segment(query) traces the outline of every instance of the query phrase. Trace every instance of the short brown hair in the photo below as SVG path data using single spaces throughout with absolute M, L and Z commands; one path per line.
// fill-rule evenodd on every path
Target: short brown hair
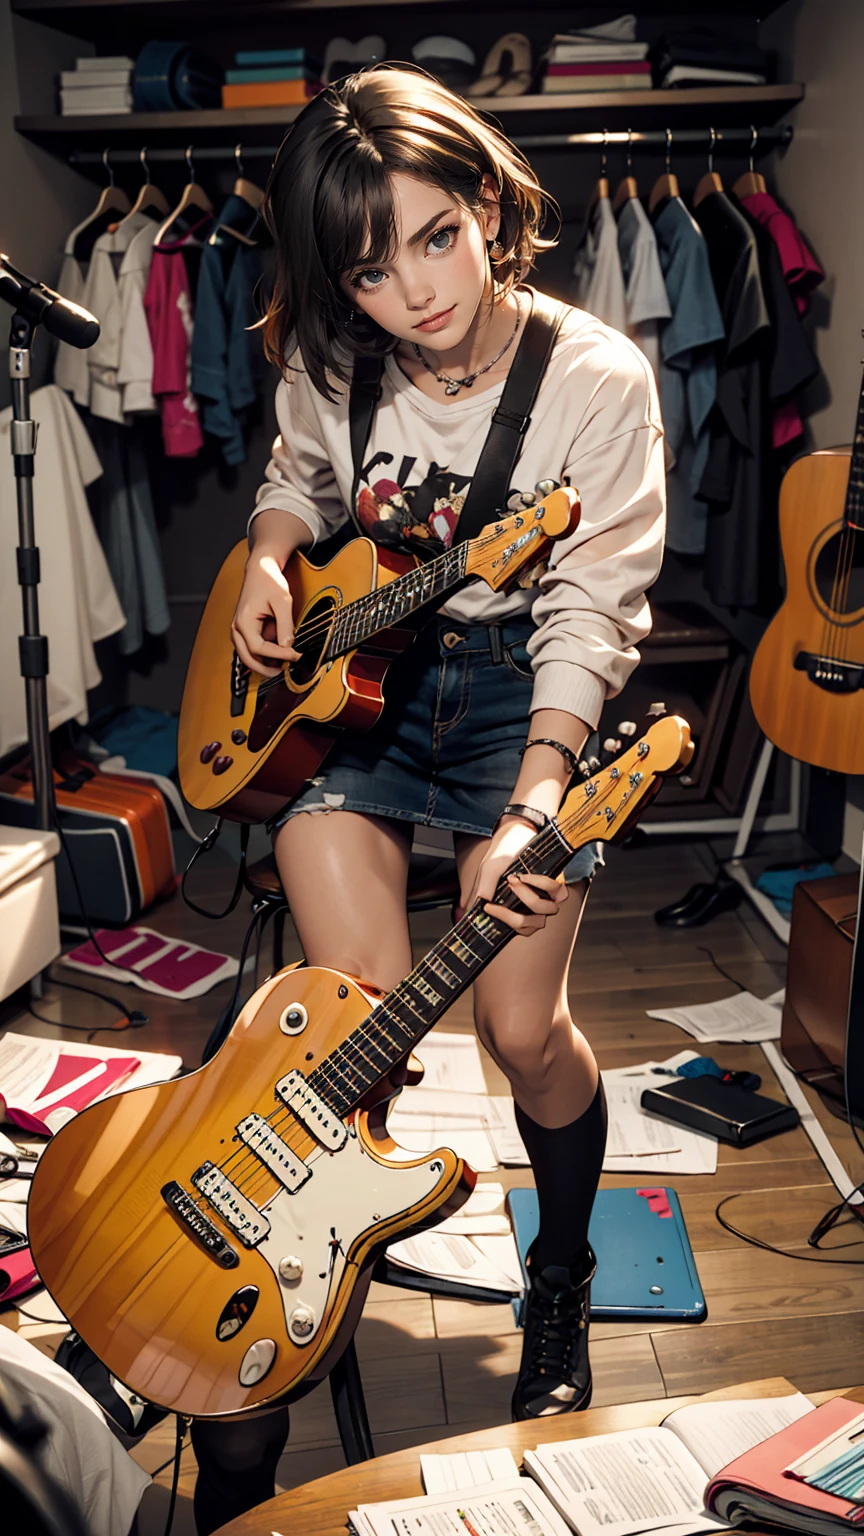
M 396 234 L 390 177 L 401 172 L 437 186 L 480 216 L 484 176 L 493 177 L 501 204 L 499 239 L 504 251 L 493 267 L 499 292 L 509 292 L 530 270 L 537 252 L 557 243 L 539 236 L 547 208 L 556 206 L 541 189 L 527 161 L 500 130 L 424 71 L 385 64 L 353 75 L 325 88 L 304 108 L 281 145 L 268 182 L 265 215 L 276 246 L 275 288 L 263 324 L 266 355 L 284 371 L 293 344 L 298 346 L 309 378 L 322 395 L 333 400 L 333 379 L 349 382 L 355 356 L 388 353 L 397 341 L 363 312 L 357 322 L 339 285 L 339 278 L 359 265 L 392 259 Z

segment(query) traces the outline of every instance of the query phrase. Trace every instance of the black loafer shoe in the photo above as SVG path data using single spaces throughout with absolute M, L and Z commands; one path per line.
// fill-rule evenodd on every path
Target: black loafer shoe
M 523 1350 L 519 1373 L 512 1399 L 512 1417 L 515 1422 L 587 1409 L 591 1400 L 592 1384 L 588 1347 L 590 1284 L 596 1269 L 596 1258 L 587 1244 L 582 1259 L 571 1268 L 551 1266 L 532 1278 L 525 1301 Z
M 659 926 L 675 928 L 688 928 L 703 925 L 722 913 L 737 908 L 742 898 L 741 887 L 733 880 L 719 880 L 710 884 L 700 883 L 690 889 L 686 895 L 678 901 L 655 912 L 654 919 Z

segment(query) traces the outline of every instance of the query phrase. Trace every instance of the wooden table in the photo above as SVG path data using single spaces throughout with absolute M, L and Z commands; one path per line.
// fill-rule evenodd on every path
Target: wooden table
M 786 1395 L 797 1390 L 788 1380 L 780 1377 L 745 1383 L 696 1397 L 684 1396 L 606 1407 L 527 1423 L 503 1425 L 386 1455 L 355 1467 L 346 1468 L 277 1496 L 220 1529 L 216 1536 L 324 1536 L 345 1536 L 347 1512 L 362 1503 L 386 1501 L 423 1494 L 419 1455 L 509 1447 L 520 1466 L 524 1452 L 540 1444 L 614 1431 L 659 1425 L 673 1410 L 695 1402 L 751 1397 L 773 1397 Z M 815 1405 L 842 1394 L 864 1403 L 864 1386 L 843 1391 L 839 1389 L 808 1394 Z

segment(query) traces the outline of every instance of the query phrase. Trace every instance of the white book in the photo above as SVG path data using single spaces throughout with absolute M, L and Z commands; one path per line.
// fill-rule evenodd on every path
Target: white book
M 360 1536 L 470 1536 L 474 1533 L 483 1536 L 570 1536 L 567 1526 L 540 1488 L 528 1479 L 516 1476 L 456 1494 L 452 1491 L 383 1503 L 361 1505 L 358 1510 L 349 1512 L 349 1526 Z
M 77 106 L 61 105 L 61 116 L 80 116 L 84 117 L 97 116 L 108 116 L 127 115 L 132 113 L 132 104 L 125 106 Z
M 93 57 L 89 56 L 76 58 L 76 71 L 83 73 L 100 73 L 106 70 L 126 69 L 130 71 L 134 68 L 134 60 L 127 56 L 113 56 Z
M 711 1479 L 723 1467 L 813 1410 L 813 1404 L 801 1393 L 781 1397 L 697 1403 L 675 1411 L 659 1426 L 618 1432 L 541 1446 L 525 1454 L 524 1467 L 540 1484 L 562 1516 L 582 1536 L 634 1536 L 638 1533 L 675 1532 L 677 1536 L 729 1529 L 725 1522 L 705 1512 L 704 1495 Z
M 747 991 L 742 991 L 727 998 L 707 1004 L 647 1010 L 648 1016 L 676 1025 L 701 1042 L 735 1042 L 756 1043 L 780 1038 L 782 1019 L 783 990 L 764 1000 L 758 999 Z
M 132 71 L 128 68 L 95 72 L 71 71 L 62 71 L 60 75 L 60 86 L 66 90 L 74 90 L 87 89 L 91 91 L 105 87 L 128 87 Z
M 554 62 L 570 62 L 574 63 L 642 61 L 647 57 L 649 44 L 645 43 L 617 43 L 605 41 L 584 41 L 558 36 L 553 42 L 549 57 Z
M 447 1454 L 420 1455 L 422 1481 L 427 1495 L 432 1495 L 482 1486 L 494 1482 L 509 1480 L 519 1476 L 518 1468 L 510 1450 L 506 1448 L 494 1448 L 484 1451 L 472 1451 Z
M 680 82 L 697 82 L 725 84 L 765 85 L 765 76 L 759 73 L 679 64 L 671 67 L 663 77 L 662 88 L 673 87 Z
M 91 108 L 119 109 L 132 107 L 132 93 L 128 87 L 106 87 L 87 90 L 60 90 L 61 105 L 65 109 L 70 107 L 84 111 Z

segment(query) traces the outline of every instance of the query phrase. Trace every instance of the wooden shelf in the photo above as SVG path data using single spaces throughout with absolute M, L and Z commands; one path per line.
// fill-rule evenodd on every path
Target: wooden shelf
M 779 86 L 522 96 L 477 103 L 500 117 L 514 137 L 526 132 L 561 133 L 607 128 L 702 127 L 754 122 L 758 127 L 774 123 L 803 98 L 804 88 L 800 83 Z M 249 144 L 276 142 L 301 109 L 270 107 L 65 118 L 58 116 L 22 116 L 15 119 L 16 130 L 52 152 L 65 155 L 69 148 L 128 147 L 236 142 L 240 137 Z

